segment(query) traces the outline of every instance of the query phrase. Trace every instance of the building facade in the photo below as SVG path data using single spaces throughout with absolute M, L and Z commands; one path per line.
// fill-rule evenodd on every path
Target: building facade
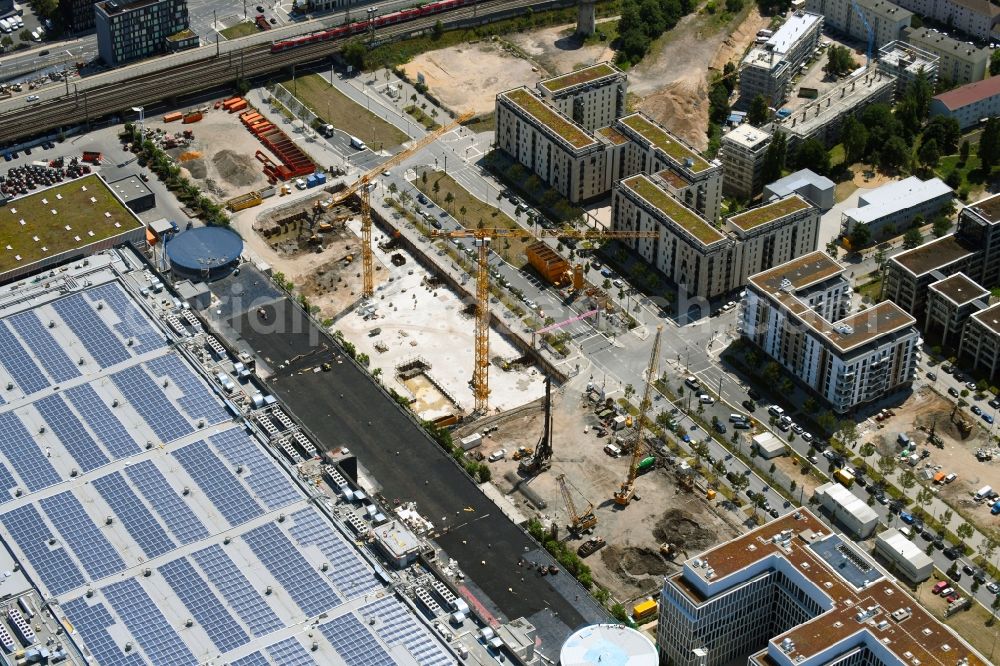
M 877 66 L 879 70 L 896 78 L 895 92 L 898 100 L 918 77 L 923 76 L 930 89 L 934 88 L 938 79 L 938 56 L 909 43 L 902 41 L 893 41 L 879 49 Z
M 797 193 L 822 212 L 826 212 L 835 205 L 835 183 L 826 177 L 820 176 L 808 169 L 803 169 L 764 186 L 763 199 L 767 201 L 776 198 L 781 198 Z
M 909 583 L 915 585 L 927 580 L 933 572 L 934 562 L 924 551 L 897 529 L 891 528 L 878 534 L 875 539 L 874 552 L 889 564 L 891 570 Z
M 93 29 L 95 25 L 95 8 L 96 0 L 59 0 L 58 7 L 64 24 L 69 32 L 79 32 Z
M 960 127 L 964 130 L 974 126 L 984 119 L 1000 115 L 1000 77 L 991 77 L 986 80 L 968 84 L 933 97 L 930 104 L 930 116 L 941 116 L 953 118 L 958 121 Z
M 806 0 L 805 7 L 807 11 L 824 16 L 825 27 L 835 30 L 863 43 L 868 42 L 868 30 L 855 9 L 855 3 L 864 16 L 873 32 L 874 42 L 873 47 L 875 51 L 884 45 L 900 38 L 902 30 L 910 26 L 913 13 L 887 0 Z
M 904 232 L 919 215 L 927 222 L 950 203 L 954 194 L 953 190 L 937 177 L 923 182 L 914 175 L 902 180 L 887 184 L 860 196 L 857 207 L 847 209 L 842 213 L 841 232 L 844 237 L 850 236 L 859 224 L 867 227 L 873 239 L 883 239 Z
M 957 347 L 960 343 L 963 330 L 970 316 L 975 313 L 986 308 L 990 292 L 960 272 L 931 284 L 927 291 L 925 312 L 922 329 L 927 339 L 937 341 L 944 348 Z
M 990 382 L 1000 374 L 1000 303 L 996 305 L 972 314 L 964 327 L 959 348 L 959 358 L 966 361 L 971 372 L 977 377 L 986 377 Z
M 599 128 L 610 126 L 618 118 L 625 115 L 627 88 L 627 78 L 625 73 L 609 62 L 603 62 L 559 76 L 538 82 L 536 87 L 542 98 L 554 108 L 591 133 Z
M 759 194 L 763 186 L 762 170 L 768 146 L 770 145 L 771 135 L 767 132 L 747 124 L 743 124 L 724 134 L 721 140 L 721 148 L 719 158 L 723 165 L 723 193 L 748 202 Z
M 817 251 L 749 277 L 742 323 L 744 336 L 822 398 L 835 413 L 843 414 L 910 384 L 915 374 L 918 336 L 914 318 L 893 303 L 887 302 L 848 316 L 850 284 L 844 275 L 845 268 L 822 252 Z
M 983 80 L 987 74 L 990 57 L 990 50 L 972 45 L 955 39 L 935 29 L 929 28 L 909 28 L 904 31 L 904 41 L 938 57 L 938 77 L 953 84 L 962 85 Z
M 1000 7 L 995 6 L 988 0 L 896 0 L 896 4 L 922 16 L 936 21 L 980 41 L 989 40 L 992 29 L 1000 20 Z
M 904 663 L 933 663 L 940 654 L 949 652 L 965 666 L 984 666 L 989 662 L 896 585 L 871 558 L 835 533 L 808 509 L 799 509 L 685 561 L 681 571 L 665 578 L 661 594 L 657 639 L 662 666 L 720 666 L 737 663 L 777 666 L 833 664 L 840 666 L 886 666 Z M 900 626 L 921 628 L 919 635 Z
M 787 98 L 791 79 L 805 61 L 818 47 L 823 21 L 823 16 L 802 11 L 796 11 L 788 19 L 766 42 L 752 48 L 744 58 L 740 67 L 739 94 L 741 99 L 749 103 L 758 95 L 763 95 L 770 106 L 777 107 Z
M 186 0 L 136 0 L 132 2 L 122 2 L 118 0 L 106 0 L 94 6 L 99 56 L 107 64 L 114 66 L 175 50 L 197 46 L 199 38 L 188 30 L 188 13 Z

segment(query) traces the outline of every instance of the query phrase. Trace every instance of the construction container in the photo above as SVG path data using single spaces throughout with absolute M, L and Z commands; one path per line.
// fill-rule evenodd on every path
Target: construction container
M 633 620 L 638 623 L 652 618 L 657 615 L 658 605 L 654 599 L 648 599 L 648 600 L 635 604 L 633 608 Z
M 166 123 L 174 122 L 181 119 L 183 116 L 183 114 L 179 112 L 171 112 L 163 116 L 163 122 Z
M 640 461 L 638 464 L 637 469 L 638 472 L 644 472 L 652 469 L 655 463 L 655 458 L 652 456 L 648 456 Z
M 231 106 L 243 100 L 243 98 L 238 96 L 228 98 L 222 102 L 222 108 L 228 111 Z
M 571 274 L 570 264 L 544 243 L 539 241 L 527 246 L 526 253 L 529 262 L 542 277 L 554 285 L 561 285 L 566 283 Z
M 258 191 L 259 196 L 264 199 L 274 196 L 276 192 L 275 186 L 271 185 L 265 187 Z
M 245 99 L 241 99 L 231 105 L 228 109 L 229 113 L 234 113 L 246 109 L 248 105 L 247 101 Z
M 240 195 L 227 201 L 227 208 L 232 212 L 243 210 L 247 208 L 253 207 L 261 204 L 263 199 L 259 192 L 253 191 L 246 194 Z

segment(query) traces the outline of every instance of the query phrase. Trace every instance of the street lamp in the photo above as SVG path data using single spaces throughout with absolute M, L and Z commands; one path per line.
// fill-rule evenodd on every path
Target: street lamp
M 139 114 L 139 119 L 140 135 L 141 139 L 144 135 L 144 106 L 136 106 L 131 108 L 131 110 Z

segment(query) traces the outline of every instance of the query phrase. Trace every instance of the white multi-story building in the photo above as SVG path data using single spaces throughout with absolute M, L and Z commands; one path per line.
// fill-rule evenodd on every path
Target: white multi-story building
M 662 666 L 719 666 L 742 663 L 752 666 L 897 666 L 901 664 L 961 664 L 965 666 L 985 666 L 990 662 L 911 597 L 860 549 L 833 532 L 808 509 L 799 509 L 685 561 L 681 571 L 664 579 L 656 637 Z
M 841 219 L 841 234 L 846 237 L 853 233 L 857 225 L 866 225 L 873 239 L 882 239 L 904 232 L 919 214 L 926 222 L 950 203 L 955 192 L 938 177 L 923 181 L 914 175 L 899 181 L 893 182 L 861 195 L 858 200 L 858 206 L 843 211 Z
M 930 104 L 930 116 L 943 116 L 956 119 L 963 130 L 974 126 L 984 119 L 1000 115 L 1000 77 L 991 77 L 986 80 L 968 84 L 933 97 Z
M 626 74 L 609 62 L 602 62 L 566 74 L 541 81 L 536 86 L 542 98 L 561 113 L 570 118 L 585 129 L 590 131 L 609 126 L 618 118 L 625 115 L 627 80 Z
M 750 103 L 757 95 L 763 95 L 770 106 L 777 107 L 787 98 L 790 81 L 804 62 L 818 47 L 823 21 L 823 16 L 803 11 L 796 11 L 789 18 L 767 41 L 751 49 L 741 62 L 739 88 L 740 99 Z
M 993 28 L 1000 20 L 1000 7 L 995 6 L 988 0 L 895 0 L 897 4 L 924 17 L 929 18 L 978 40 L 987 42 Z
M 726 194 L 745 200 L 752 200 L 763 188 L 762 173 L 764 161 L 771 138 L 770 133 L 747 124 L 742 124 L 724 135 L 721 140 L 721 148 L 719 158 L 723 165 L 724 176 L 723 181 L 723 190 Z
M 824 16 L 825 27 L 835 30 L 863 43 L 868 43 L 868 30 L 858 14 L 858 9 L 862 12 L 872 30 L 874 39 L 873 50 L 876 51 L 885 44 L 900 38 L 902 30 L 910 26 L 913 13 L 887 0 L 806 0 L 805 10 Z
M 749 278 L 742 323 L 743 335 L 827 402 L 835 413 L 844 414 L 861 405 L 878 399 L 910 383 L 916 371 L 918 334 L 914 318 L 890 301 L 848 316 L 850 283 L 844 276 L 845 268 L 823 252 L 812 252 Z
M 904 39 L 911 44 L 938 57 L 938 77 L 953 84 L 962 85 L 983 80 L 987 74 L 991 50 L 957 40 L 933 28 L 909 28 L 904 31 Z
M 985 377 L 992 382 L 1000 373 L 1000 303 L 972 314 L 963 328 L 961 342 L 959 348 L 959 358 L 965 360 L 976 377 Z

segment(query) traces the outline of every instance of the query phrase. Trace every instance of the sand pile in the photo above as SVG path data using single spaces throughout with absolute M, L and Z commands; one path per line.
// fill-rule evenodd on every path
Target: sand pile
M 178 158 L 178 161 L 183 162 L 202 158 L 202 153 L 198 151 L 191 150 L 181 153 Z
M 227 149 L 218 152 L 212 159 L 213 164 L 222 179 L 235 186 L 250 186 L 258 180 L 257 162 L 249 156 L 240 154 Z

